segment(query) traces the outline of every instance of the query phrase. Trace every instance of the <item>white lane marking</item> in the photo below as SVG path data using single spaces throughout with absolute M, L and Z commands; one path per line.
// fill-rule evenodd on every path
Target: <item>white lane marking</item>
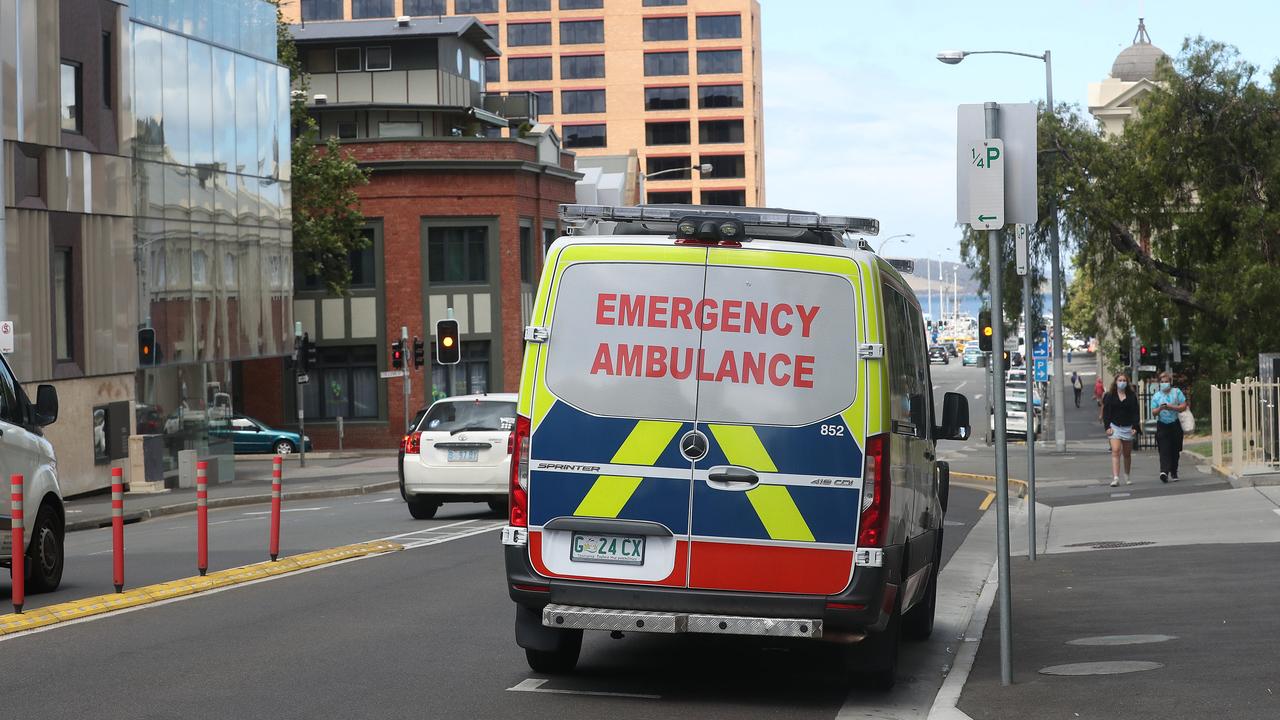
M 464 520 L 443 525 L 431 526 L 423 529 L 385 537 L 379 540 L 395 540 L 400 538 L 409 537 L 423 533 L 461 525 L 473 522 L 473 520 Z
M 634 693 L 579 690 L 553 689 L 541 687 L 550 680 L 546 678 L 529 678 L 506 690 L 517 692 L 527 692 L 555 694 L 614 697 L 646 699 L 661 699 L 661 695 Z
M 114 550 L 111 549 L 107 549 L 107 550 L 100 551 L 98 552 L 90 553 L 89 556 L 93 556 L 105 554 L 110 553 Z
M 240 518 L 238 519 L 224 520 L 212 522 L 208 523 L 209 526 L 213 526 L 217 525 L 234 523 L 251 522 L 257 518 Z
M 294 508 L 284 508 L 279 511 L 283 513 L 296 512 L 308 512 L 332 509 L 328 506 L 324 506 L 322 507 Z M 253 516 L 270 515 L 272 511 L 268 510 L 266 511 L 258 511 L 241 513 L 245 516 Z
M 374 504 L 392 502 L 396 500 L 395 496 L 376 500 L 368 501 L 355 502 L 354 505 Z
M 74 509 L 66 509 L 63 513 L 70 514 L 76 514 L 84 512 L 82 510 Z
M 1112 498 L 1117 498 L 1130 497 L 1132 493 L 1124 492 L 1117 492 L 1113 493 L 1109 493 Z
M 976 394 L 973 396 L 975 400 L 978 400 L 982 398 L 983 396 L 983 394 L 979 393 L 980 394 Z
M 506 521 L 483 526 L 473 529 L 468 529 L 464 531 L 442 537 L 430 538 L 411 543 L 403 544 L 404 549 L 408 550 L 442 543 L 461 538 L 485 533 L 506 526 Z
M 1276 514 L 1280 515 L 1280 508 L 1275 508 L 1277 509 L 1273 509 L 1273 512 L 1278 513 Z

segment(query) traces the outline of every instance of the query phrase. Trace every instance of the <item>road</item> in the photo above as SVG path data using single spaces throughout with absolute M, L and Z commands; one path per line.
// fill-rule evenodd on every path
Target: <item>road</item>
M 42 717 L 367 717 L 496 717 L 530 713 L 568 718 L 651 717 L 656 710 L 675 717 L 836 717 L 842 708 L 900 704 L 913 687 L 931 698 L 943 671 L 938 657 L 952 645 L 942 636 L 904 651 L 898 691 L 883 698 L 851 697 L 831 647 L 814 643 L 726 638 L 631 636 L 616 641 L 603 634 L 587 634 L 579 672 L 565 679 L 533 675 L 512 638 L 513 606 L 505 593 L 497 527 L 505 523 L 480 504 L 447 505 L 433 521 L 413 521 L 395 492 L 288 504 L 282 541 L 286 554 L 393 536 L 408 549 L 67 625 L 0 640 L 0 707 L 6 715 Z M 179 515 L 128 525 L 126 582 L 130 587 L 194 575 L 194 515 Z M 266 559 L 266 505 L 215 510 L 210 513 L 210 563 L 213 570 Z M 55 595 L 29 597 L 28 608 L 110 591 L 110 534 L 106 529 L 71 533 L 64 586 Z M 944 545 L 944 569 L 979 517 L 986 491 L 958 487 L 952 492 Z

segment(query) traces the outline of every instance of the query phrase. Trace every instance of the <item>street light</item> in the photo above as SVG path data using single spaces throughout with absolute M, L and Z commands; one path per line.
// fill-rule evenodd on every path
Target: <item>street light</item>
M 899 238 L 909 238 L 914 237 L 914 233 L 904 233 L 891 236 L 882 240 L 877 248 L 876 253 L 881 254 L 884 247 L 889 241 Z
M 1051 290 L 1052 295 L 1053 353 L 1054 379 L 1052 385 L 1054 413 L 1055 445 L 1058 453 L 1065 452 L 1066 435 L 1065 430 L 1064 389 L 1064 374 L 1062 348 L 1061 267 L 1059 252 L 1059 227 L 1056 200 L 1051 194 L 1049 200 L 1050 230 Z M 1050 112 L 1054 112 L 1051 53 L 1048 49 L 1041 54 L 1001 50 L 975 51 L 948 50 L 937 53 L 937 59 L 945 64 L 956 65 L 969 55 L 990 54 L 1014 55 L 1044 61 L 1046 78 L 1046 103 Z
M 696 171 L 702 174 L 707 174 L 713 172 L 714 168 L 710 163 L 704 163 L 694 166 L 666 169 L 643 175 L 646 180 L 651 179 L 664 174 L 675 173 L 690 171 Z

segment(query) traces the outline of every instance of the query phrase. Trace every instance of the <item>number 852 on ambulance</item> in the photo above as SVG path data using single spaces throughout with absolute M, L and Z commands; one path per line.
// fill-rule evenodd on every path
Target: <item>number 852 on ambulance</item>
M 583 631 L 726 634 L 799 638 L 846 644 L 851 679 L 882 688 L 893 685 L 900 637 L 926 638 L 932 629 L 949 478 L 947 464 L 935 461 L 935 442 L 970 436 L 966 398 L 948 392 L 940 409 L 932 398 L 924 323 L 918 302 L 896 269 L 851 236 L 877 232 L 877 221 L 787 211 L 696 206 L 561 206 L 562 218 L 577 231 L 551 245 L 527 329 L 516 425 L 511 440 L 510 518 L 503 535 L 508 592 L 516 607 L 516 641 L 538 672 L 567 672 L 577 666 Z

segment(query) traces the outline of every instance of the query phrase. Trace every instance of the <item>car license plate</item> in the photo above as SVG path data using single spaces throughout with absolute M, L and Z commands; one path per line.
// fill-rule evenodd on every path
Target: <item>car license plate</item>
M 574 562 L 588 562 L 639 565 L 643 565 L 645 541 L 643 537 L 585 534 L 573 533 L 570 558 Z
M 447 462 L 478 462 L 479 449 L 461 449 L 457 450 L 451 449 L 447 451 Z

